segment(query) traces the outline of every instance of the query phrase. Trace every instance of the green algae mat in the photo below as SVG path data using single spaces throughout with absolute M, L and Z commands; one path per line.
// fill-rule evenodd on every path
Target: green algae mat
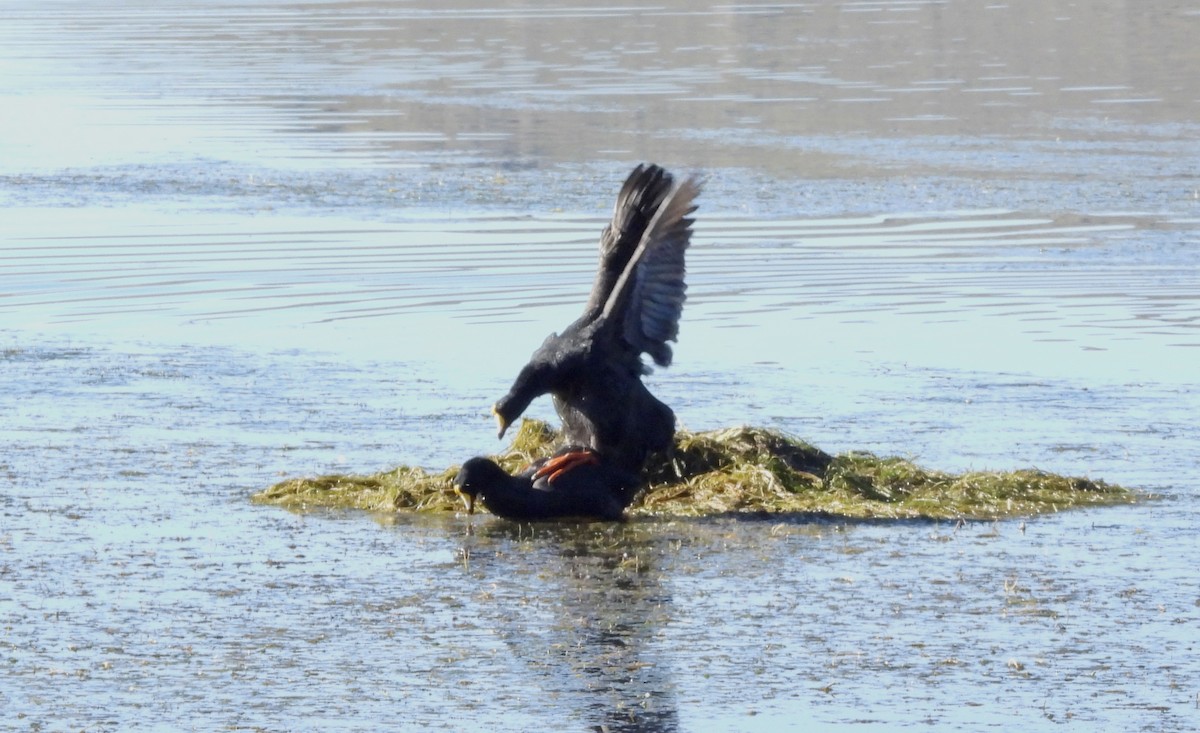
M 751 426 L 699 433 L 678 432 L 674 451 L 651 458 L 646 487 L 629 509 L 630 516 L 702 516 L 744 512 L 773 514 L 812 513 L 849 518 L 993 519 L 1051 513 L 1070 508 L 1135 503 L 1144 497 L 1134 491 L 1098 480 L 1062 476 L 1035 469 L 1002 472 L 978 471 L 956 474 L 925 469 L 905 459 L 855 451 L 834 456 L 786 434 Z M 403 465 L 390 471 L 369 475 L 329 475 L 285 480 L 254 495 L 254 501 L 291 508 L 349 508 L 377 512 L 452 512 L 463 508 L 451 485 L 458 466 L 437 473 Z M 510 473 L 554 451 L 559 436 L 542 421 L 525 420 L 508 450 L 495 458 Z

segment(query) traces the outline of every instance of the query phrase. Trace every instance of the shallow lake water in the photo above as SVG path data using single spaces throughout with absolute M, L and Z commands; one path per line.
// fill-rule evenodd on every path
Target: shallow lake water
M 5 3 L 0 41 L 0 569 L 0 730 L 325 730 L 432 729 L 665 731 L 1091 729 L 1181 731 L 1200 728 L 1200 424 L 1195 361 L 1200 354 L 1199 12 L 1175 3 L 838 2 L 627 6 L 349 2 Z M 705 176 L 676 363 L 649 381 L 691 430 L 747 423 L 784 429 L 831 451 L 870 449 L 944 469 L 1036 467 L 1125 483 L 1149 497 L 1136 505 L 993 523 L 845 522 L 749 517 L 529 526 L 483 517 L 292 513 L 250 503 L 251 494 L 285 476 L 374 471 L 405 463 L 440 469 L 499 448 L 487 410 L 544 335 L 574 318 L 591 282 L 596 240 L 624 174 L 641 159 Z M 553 418 L 545 399 L 530 414 Z

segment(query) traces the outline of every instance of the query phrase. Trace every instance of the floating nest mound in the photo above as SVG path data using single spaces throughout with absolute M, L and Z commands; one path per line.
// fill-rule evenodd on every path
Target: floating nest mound
M 731 513 L 814 513 L 851 518 L 990 519 L 1051 513 L 1067 508 L 1134 503 L 1140 495 L 1119 486 L 1088 478 L 1066 477 L 1034 469 L 1001 472 L 983 471 L 953 474 L 925 469 L 907 460 L 855 451 L 834 456 L 780 432 L 749 426 L 700 433 L 678 432 L 673 452 L 651 459 L 646 488 L 628 510 L 634 515 L 698 516 Z M 457 466 L 438 473 L 404 466 L 367 476 L 333 475 L 285 480 L 253 496 L 255 501 L 293 508 L 337 507 L 377 511 L 435 512 L 461 510 L 462 505 L 451 489 Z M 541 421 L 525 420 L 508 450 L 495 459 L 512 473 L 538 458 L 552 454 L 559 435 Z

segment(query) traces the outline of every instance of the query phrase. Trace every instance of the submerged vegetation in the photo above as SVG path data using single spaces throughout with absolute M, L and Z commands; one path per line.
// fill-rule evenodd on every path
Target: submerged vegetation
M 1050 513 L 1068 508 L 1133 503 L 1139 496 L 1127 489 L 1098 480 L 1062 476 L 1034 469 L 1004 472 L 982 471 L 953 474 L 925 469 L 905 459 L 852 451 L 835 456 L 782 433 L 749 426 L 701 433 L 678 432 L 674 451 L 652 460 L 646 488 L 628 510 L 633 515 L 701 516 L 734 512 L 789 513 L 816 513 L 849 518 L 910 518 L 989 519 Z M 462 507 L 451 486 L 457 467 L 438 472 L 405 466 L 368 476 L 333 475 L 285 480 L 253 496 L 256 501 L 294 508 L 336 507 L 378 511 L 455 511 Z M 507 452 L 495 458 L 510 473 L 553 451 L 558 435 L 541 421 L 525 420 Z

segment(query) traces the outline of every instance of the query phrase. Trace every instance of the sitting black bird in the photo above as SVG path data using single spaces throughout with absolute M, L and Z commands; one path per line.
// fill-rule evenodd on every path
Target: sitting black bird
M 676 185 L 670 173 L 655 165 L 639 165 L 630 175 L 619 192 L 612 220 L 601 235 L 599 268 L 584 314 L 559 334 L 551 334 L 521 370 L 508 393 L 493 406 L 501 438 L 509 425 L 540 395 L 551 393 L 562 422 L 565 443 L 593 448 L 607 465 L 633 473 L 639 473 L 649 453 L 670 448 L 673 442 L 676 418 L 670 408 L 651 394 L 640 379 L 649 371 L 640 356 L 647 352 L 658 366 L 669 366 L 673 357 L 668 341 L 676 340 L 686 290 L 684 255 L 690 241 L 694 200 L 699 193 L 699 181 L 690 178 Z
M 464 463 L 454 481 L 455 489 L 466 498 L 468 513 L 474 513 L 475 502 L 478 497 L 491 513 L 505 518 L 521 520 L 542 520 L 569 517 L 621 520 L 625 508 L 636 494 L 640 481 L 638 477 L 601 462 L 594 452 L 570 449 L 549 459 L 541 459 L 515 476 L 510 475 L 489 458 L 475 457 Z

